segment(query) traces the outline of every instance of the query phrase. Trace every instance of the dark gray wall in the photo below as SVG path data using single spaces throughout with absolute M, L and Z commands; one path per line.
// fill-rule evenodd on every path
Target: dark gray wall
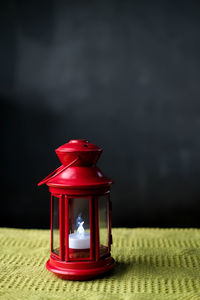
M 200 226 L 199 214 L 200 206 L 200 24 L 200 1 L 55 1 L 48 1 L 9 1 L 1 5 L 0 15 L 1 31 L 0 74 L 0 92 L 3 134 L 1 148 L 2 204 L 0 226 L 31 227 L 48 227 L 50 203 L 47 188 L 37 188 L 36 183 L 59 165 L 54 149 L 72 138 L 85 138 L 105 148 L 99 165 L 106 174 L 116 180 L 112 195 L 113 203 L 113 226 Z

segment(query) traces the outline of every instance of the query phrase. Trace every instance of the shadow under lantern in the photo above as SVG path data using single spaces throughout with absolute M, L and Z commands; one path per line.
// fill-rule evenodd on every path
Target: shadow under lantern
M 110 253 L 112 241 L 111 228 L 111 211 L 110 188 L 113 181 L 104 175 L 100 169 L 95 165 L 103 150 L 86 140 L 71 140 L 55 150 L 62 164 L 62 165 L 40 182 L 38 185 L 47 184 L 51 193 L 51 253 L 50 258 L 46 264 L 47 269 L 63 279 L 76 280 L 84 280 L 96 277 L 112 269 L 115 263 Z

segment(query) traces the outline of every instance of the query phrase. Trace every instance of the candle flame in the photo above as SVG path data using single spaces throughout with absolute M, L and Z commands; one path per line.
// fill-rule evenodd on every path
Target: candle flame
M 84 225 L 84 221 L 80 222 L 78 227 L 77 230 L 77 231 L 79 235 L 83 235 L 85 230 L 84 231 L 83 223 Z

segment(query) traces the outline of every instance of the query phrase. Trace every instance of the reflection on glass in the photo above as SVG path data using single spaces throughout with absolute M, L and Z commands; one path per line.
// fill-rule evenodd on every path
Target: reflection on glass
M 85 258 L 90 257 L 90 229 L 89 206 L 89 199 L 87 198 L 70 198 L 69 201 L 69 257 L 72 258 Z
M 99 210 L 99 244 L 100 250 L 99 248 L 100 256 L 101 256 L 107 253 L 108 251 L 108 215 L 107 206 L 108 200 L 107 196 L 99 196 L 98 200 Z
M 53 252 L 57 255 L 59 255 L 60 251 L 60 244 L 59 227 L 59 198 L 53 196 L 53 221 L 52 219 L 53 225 L 53 245 Z

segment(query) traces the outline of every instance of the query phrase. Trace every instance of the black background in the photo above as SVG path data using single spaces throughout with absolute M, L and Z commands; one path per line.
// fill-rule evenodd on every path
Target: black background
M 0 226 L 49 228 L 50 196 L 47 187 L 38 188 L 36 183 L 60 165 L 54 149 L 71 139 L 84 138 L 105 148 L 99 164 L 104 173 L 116 181 L 112 189 L 113 211 L 113 226 L 125 226 L 200 227 L 200 88 L 200 1 L 192 1 L 54 1 L 8 1 L 1 5 L 0 16 L 1 29 L 0 76 L 0 88 L 2 133 L 1 154 L 1 205 Z

